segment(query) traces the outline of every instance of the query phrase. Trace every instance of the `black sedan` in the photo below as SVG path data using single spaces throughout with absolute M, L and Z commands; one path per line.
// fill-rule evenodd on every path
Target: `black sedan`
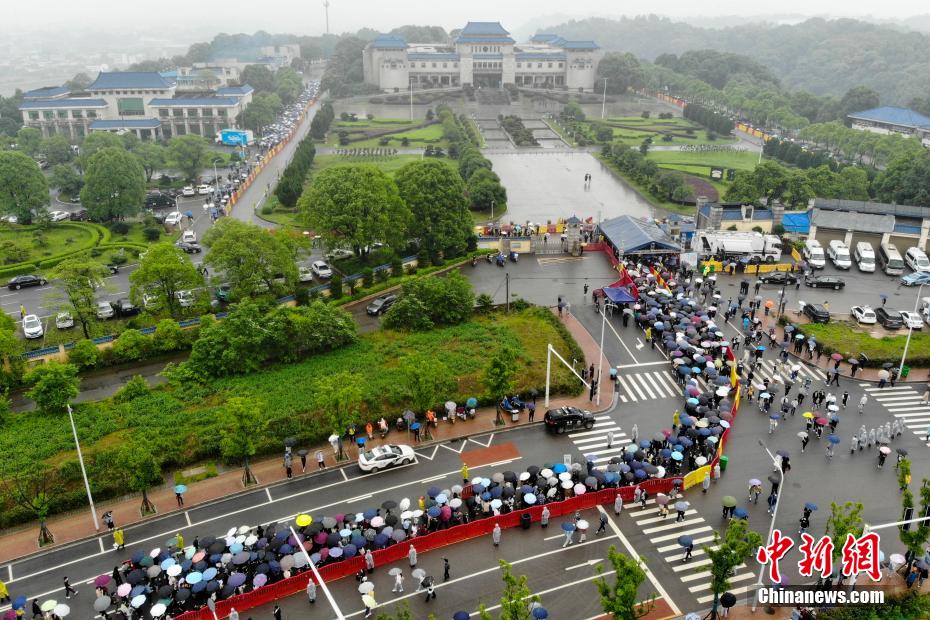
M 584 428 L 589 430 L 594 427 L 595 421 L 594 414 L 589 411 L 569 406 L 547 411 L 544 417 L 545 426 L 548 431 L 560 434 L 573 430 Z
M 808 274 L 804 279 L 805 285 L 812 288 L 831 288 L 835 290 L 839 290 L 845 287 L 845 282 L 843 279 L 833 276 Z
M 797 281 L 797 277 L 793 274 L 789 272 L 773 272 L 768 274 L 767 274 L 760 277 L 760 281 L 765 284 L 778 285 L 794 285 Z
M 890 310 L 883 307 L 879 307 L 875 311 L 877 321 L 884 327 L 890 330 L 894 330 L 902 328 L 904 325 L 904 319 L 902 315 L 895 310 Z
M 41 277 L 33 275 L 22 275 L 12 278 L 7 285 L 10 290 L 18 290 L 22 288 L 38 286 L 43 286 L 47 284 L 47 280 Z
M 366 309 L 367 314 L 374 316 L 377 316 L 387 311 L 397 300 L 397 296 L 392 294 L 388 294 L 377 298 L 368 305 Z
M 181 249 L 188 254 L 193 254 L 202 252 L 202 248 L 198 243 L 182 242 L 177 242 L 176 246 Z

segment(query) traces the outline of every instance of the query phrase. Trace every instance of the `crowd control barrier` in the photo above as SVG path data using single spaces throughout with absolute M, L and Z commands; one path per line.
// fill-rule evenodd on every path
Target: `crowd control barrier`
M 519 527 L 522 514 L 529 514 L 535 523 L 540 520 L 544 505 L 550 512 L 550 521 L 555 521 L 565 515 L 573 515 L 575 511 L 590 509 L 603 504 L 612 505 L 617 495 L 622 496 L 624 502 L 632 502 L 636 486 L 627 486 L 619 488 L 611 488 L 583 494 L 558 502 L 553 502 L 474 521 L 403 541 L 373 552 L 376 567 L 407 559 L 410 545 L 416 547 L 417 555 L 482 536 L 490 535 L 496 523 L 503 529 Z M 270 603 L 281 598 L 303 592 L 313 575 L 312 571 L 307 570 L 299 574 L 217 602 L 215 608 L 217 617 L 226 618 L 233 607 L 240 612 Z M 365 567 L 364 556 L 360 555 L 348 559 L 320 566 L 318 570 L 324 582 L 331 582 L 357 573 Z M 637 486 L 651 495 L 671 492 L 675 480 L 681 480 L 681 477 L 645 480 Z M 206 607 L 175 616 L 175 620 L 213 620 L 213 613 Z

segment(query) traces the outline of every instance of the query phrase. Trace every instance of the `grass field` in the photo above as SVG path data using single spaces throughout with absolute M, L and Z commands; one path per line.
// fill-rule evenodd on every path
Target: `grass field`
M 599 126 L 606 125 L 612 127 L 614 139 L 618 139 L 633 143 L 641 142 L 647 138 L 652 138 L 655 145 L 710 144 L 716 143 L 725 144 L 735 142 L 737 138 L 719 136 L 713 141 L 708 138 L 707 131 L 697 124 L 679 117 L 667 119 L 632 117 L 611 117 L 606 119 L 591 119 L 587 122 L 595 129 Z M 672 136 L 672 141 L 666 141 L 661 138 L 667 134 Z M 690 129 L 692 135 L 687 134 Z
M 428 145 L 446 148 L 447 144 L 442 138 L 442 125 L 436 124 L 420 127 L 425 121 L 419 120 L 412 122 L 406 119 L 376 118 L 371 120 L 365 119 L 357 121 L 338 121 L 328 137 L 326 145 L 335 148 L 424 148 Z M 375 132 L 395 131 L 410 125 L 410 130 L 385 136 L 389 144 L 381 144 L 382 137 L 356 140 L 363 135 Z M 339 131 L 348 131 L 350 143 L 346 145 L 340 145 Z M 408 141 L 408 145 L 404 147 L 401 142 L 405 137 Z
M 879 365 L 884 362 L 899 363 L 907 336 L 906 330 L 900 330 L 900 335 L 877 338 L 859 329 L 857 325 L 851 322 L 835 322 L 827 324 L 804 324 L 799 327 L 807 335 L 813 335 L 822 346 L 825 353 L 840 352 L 845 358 L 858 356 L 861 351 L 870 359 L 872 365 Z M 922 367 L 930 365 L 930 333 L 914 331 L 911 338 L 907 363 Z
M 398 366 L 406 358 L 442 361 L 456 385 L 454 391 L 439 398 L 437 404 L 448 399 L 460 402 L 473 395 L 486 404 L 493 399 L 485 395 L 481 379 L 489 360 L 503 347 L 512 347 L 516 354 L 515 392 L 544 388 L 546 371 L 546 347 L 549 342 L 564 355 L 581 355 L 579 348 L 546 309 L 531 309 L 512 313 L 481 316 L 457 326 L 414 333 L 379 331 L 361 336 L 356 344 L 328 353 L 312 356 L 294 364 L 274 366 L 255 374 L 215 381 L 201 388 L 183 389 L 166 386 L 153 389 L 150 394 L 121 405 L 109 400 L 76 404 L 74 413 L 90 477 L 100 499 L 126 492 L 119 467 L 113 465 L 114 451 L 127 436 L 144 439 L 167 467 L 182 467 L 219 457 L 223 410 L 229 396 L 258 398 L 267 411 L 260 435 L 255 437 L 259 454 L 278 453 L 283 436 L 295 436 L 299 448 L 323 443 L 332 430 L 323 411 L 316 406 L 316 379 L 333 373 L 348 372 L 358 376 L 363 400 L 359 422 L 384 416 L 392 421 L 409 405 L 405 394 L 409 379 Z M 25 412 L 7 414 L 0 440 L 0 479 L 7 479 L 35 463 L 48 463 L 58 468 L 68 484 L 68 491 L 55 495 L 53 513 L 69 507 L 69 502 L 80 502 L 83 492 L 70 428 L 57 416 Z M 560 364 L 551 369 L 557 393 L 577 389 L 578 384 Z M 5 498 L 0 498 L 0 525 L 23 519 Z
M 36 227 L 4 226 L 0 229 L 0 260 L 5 264 L 13 264 L 17 262 L 35 262 L 70 251 L 92 246 L 96 238 L 95 231 L 77 226 L 52 224 L 46 231 Z M 18 249 L 13 252 L 10 244 Z
M 675 169 L 702 176 L 708 175 L 711 167 L 733 168 L 739 170 L 753 170 L 759 161 L 759 153 L 745 152 L 690 152 L 668 151 L 649 151 L 648 158 L 654 161 L 662 168 Z

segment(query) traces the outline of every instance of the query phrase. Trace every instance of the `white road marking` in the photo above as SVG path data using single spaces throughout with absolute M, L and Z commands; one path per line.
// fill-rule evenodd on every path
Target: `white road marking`
M 268 498 L 268 502 L 271 503 L 274 501 L 271 495 L 269 487 L 265 487 L 265 491 Z

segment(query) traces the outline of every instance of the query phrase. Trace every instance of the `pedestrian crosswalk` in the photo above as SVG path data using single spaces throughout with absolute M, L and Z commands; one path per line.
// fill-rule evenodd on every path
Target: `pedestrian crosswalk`
M 796 360 L 791 360 L 787 363 L 780 364 L 776 364 L 775 360 L 767 359 L 763 358 L 762 362 L 759 368 L 755 370 L 754 378 L 754 382 L 766 379 L 773 380 L 776 375 L 780 375 L 785 381 L 790 381 L 793 366 L 799 366 L 797 373 L 797 377 L 793 382 L 798 382 L 807 379 L 814 381 L 826 381 L 827 375 L 822 369 L 802 364 L 798 364 Z
M 667 517 L 661 517 L 654 498 L 649 498 L 644 509 L 638 504 L 630 504 L 623 512 L 652 545 L 657 553 L 700 604 L 706 604 L 713 601 L 714 596 L 711 590 L 711 560 L 707 557 L 705 546 L 716 550 L 714 528 L 693 508 L 686 509 L 683 521 L 676 521 L 677 513 L 672 506 Z M 755 585 L 751 582 L 755 576 L 747 565 L 739 564 L 730 579 L 731 587 L 728 591 L 737 596 L 751 590 Z M 686 550 L 677 541 L 681 535 L 691 536 L 694 547 L 690 560 L 685 561 Z
M 922 393 L 917 391 L 911 386 L 900 386 L 879 388 L 867 383 L 863 383 L 864 390 L 869 397 L 883 406 L 895 417 L 901 420 L 906 428 L 923 439 L 928 446 L 930 445 L 928 430 L 930 426 L 930 403 L 924 401 Z
M 621 403 L 656 400 L 656 399 L 680 397 L 683 392 L 682 386 L 678 384 L 676 380 L 668 369 L 648 371 L 636 373 L 629 373 L 622 371 L 618 373 L 619 393 L 619 399 Z
M 632 440 L 608 414 L 600 414 L 595 416 L 595 426 L 590 430 L 583 430 L 571 433 L 570 438 L 578 450 L 584 455 L 593 455 L 597 457 L 593 461 L 598 469 L 606 469 L 610 458 L 621 455 L 626 445 L 630 444 Z

